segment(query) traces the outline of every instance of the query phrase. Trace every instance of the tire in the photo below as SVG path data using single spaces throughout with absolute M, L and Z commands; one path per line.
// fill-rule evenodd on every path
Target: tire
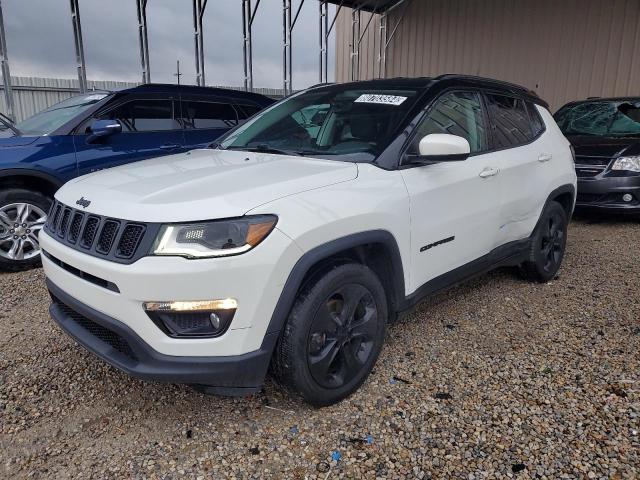
M 40 249 L 38 241 L 38 234 L 45 222 L 52 203 L 52 199 L 38 192 L 20 188 L 13 188 L 0 191 L 0 271 L 19 271 L 35 267 L 40 265 Z
M 349 396 L 359 388 L 371 372 L 383 345 L 388 312 L 386 297 L 383 286 L 372 270 L 362 264 L 345 264 L 332 268 L 313 284 L 306 287 L 300 292 L 288 318 L 282 335 L 277 345 L 272 365 L 277 382 L 315 407 L 331 405 Z
M 520 271 L 523 278 L 533 282 L 545 283 L 554 278 L 560 268 L 564 255 L 566 247 L 568 220 L 565 210 L 559 203 L 552 200 L 544 210 L 529 247 L 529 259 L 520 266 Z

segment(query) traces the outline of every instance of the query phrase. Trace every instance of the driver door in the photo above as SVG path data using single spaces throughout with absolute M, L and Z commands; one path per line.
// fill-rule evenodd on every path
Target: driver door
M 446 161 L 424 166 L 407 166 L 401 170 L 410 197 L 412 270 L 411 275 L 412 291 L 437 277 L 469 263 L 487 254 L 497 246 L 499 227 L 501 195 L 499 185 L 499 172 L 497 160 L 488 150 L 488 121 L 480 93 L 472 91 L 446 92 L 432 104 L 425 117 L 418 126 L 409 153 L 417 153 L 417 144 L 425 135 L 437 133 L 457 135 L 469 141 L 471 152 L 469 158 L 463 161 Z
M 147 97 L 131 98 L 106 111 L 101 112 L 86 122 L 81 128 L 81 133 L 74 136 L 78 170 L 78 174 L 82 175 L 107 168 L 145 159 L 184 151 L 184 132 L 177 119 L 178 100 L 167 95 L 160 98 Z M 90 127 L 92 120 L 107 119 L 116 121 L 121 124 L 123 131 L 92 141 Z

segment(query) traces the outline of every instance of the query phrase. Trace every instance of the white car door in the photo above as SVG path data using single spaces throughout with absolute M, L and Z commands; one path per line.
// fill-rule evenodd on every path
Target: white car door
M 411 292 L 415 290 L 430 280 L 488 254 L 496 245 L 498 234 L 500 206 L 499 168 L 493 153 L 484 153 L 488 148 L 486 116 L 480 94 L 472 91 L 455 91 L 445 93 L 435 101 L 418 127 L 409 153 L 417 153 L 417 144 L 426 134 L 441 133 L 457 135 L 468 139 L 472 155 L 464 161 L 449 161 L 428 165 L 404 168 L 401 171 L 409 194 L 411 215 Z
M 487 106 L 492 127 L 495 156 L 500 169 L 502 196 L 500 235 L 499 242 L 503 244 L 526 238 L 530 235 L 537 222 L 547 189 L 545 178 L 547 173 L 551 170 L 553 150 L 544 137 L 540 136 L 544 129 L 542 121 L 537 111 L 529 111 L 524 100 L 500 94 L 486 94 Z M 536 109 L 531 104 L 529 108 Z

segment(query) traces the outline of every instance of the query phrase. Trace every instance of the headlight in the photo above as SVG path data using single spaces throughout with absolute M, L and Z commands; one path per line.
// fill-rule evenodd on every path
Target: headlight
M 205 258 L 235 255 L 243 253 L 253 248 L 266 238 L 276 225 L 277 217 L 270 215 L 258 215 L 218 221 L 204 222 L 189 224 L 169 224 L 162 227 L 152 248 L 153 254 L 179 256 L 190 258 Z
M 634 157 L 622 157 L 617 159 L 612 166 L 612 170 L 621 170 L 635 172 L 640 172 L 640 156 L 636 156 Z

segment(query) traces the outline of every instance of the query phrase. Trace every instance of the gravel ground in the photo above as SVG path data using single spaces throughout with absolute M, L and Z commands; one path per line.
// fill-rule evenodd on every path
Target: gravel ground
M 0 275 L 0 323 L 4 328 L 0 341 L 0 476 L 7 478 L 170 478 L 184 475 L 194 478 L 463 478 L 640 478 L 640 222 L 622 219 L 614 221 L 578 220 L 571 225 L 568 255 L 558 278 L 546 285 L 531 285 L 520 280 L 509 270 L 498 271 L 434 298 L 389 328 L 386 346 L 372 376 L 358 393 L 335 407 L 316 410 L 281 393 L 270 380 L 260 395 L 242 399 L 206 396 L 182 386 L 145 383 L 130 378 L 93 357 L 71 341 L 49 319 L 42 270 Z

